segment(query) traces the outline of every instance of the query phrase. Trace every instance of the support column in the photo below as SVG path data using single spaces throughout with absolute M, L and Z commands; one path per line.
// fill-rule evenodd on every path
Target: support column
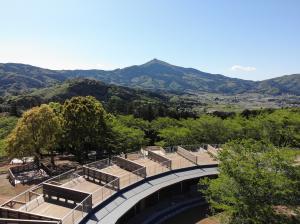
M 143 211 L 144 210 L 146 206 L 145 199 L 144 199 L 140 201 L 140 211 Z
M 180 182 L 180 191 L 182 194 L 183 190 L 183 182 Z

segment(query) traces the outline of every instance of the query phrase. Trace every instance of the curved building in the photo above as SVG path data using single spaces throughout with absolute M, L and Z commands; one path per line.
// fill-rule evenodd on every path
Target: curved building
M 215 157 L 220 149 L 208 145 L 205 149 L 198 147 L 187 150 L 181 147 L 174 147 L 167 150 L 160 147 L 147 147 L 137 152 L 98 161 L 85 165 L 81 169 L 68 172 L 48 180 L 1 205 L 0 210 L 0 223 L 25 223 L 30 220 L 30 223 L 105 223 L 109 224 L 118 223 L 142 223 L 137 218 L 143 219 L 144 223 L 153 223 L 154 218 L 158 220 L 165 209 L 155 211 L 150 209 L 166 202 L 169 210 L 164 212 L 170 213 L 180 209 L 184 206 L 190 206 L 196 202 L 200 203 L 202 199 L 197 192 L 197 183 L 201 177 L 216 177 L 218 173 L 218 162 Z M 176 198 L 178 204 L 169 200 Z M 137 217 L 135 221 L 132 217 Z

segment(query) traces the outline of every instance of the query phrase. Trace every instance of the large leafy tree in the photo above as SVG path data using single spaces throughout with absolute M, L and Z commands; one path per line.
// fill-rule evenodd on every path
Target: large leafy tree
M 208 188 L 203 190 L 209 202 L 214 209 L 224 211 L 228 218 L 230 223 L 254 224 L 255 223 L 288 223 L 289 219 L 285 215 L 278 212 L 278 208 L 283 206 L 288 207 L 299 205 L 300 191 L 300 173 L 299 166 L 294 165 L 295 154 L 287 150 L 276 148 L 269 144 L 252 140 L 244 140 L 240 141 L 234 141 L 226 144 L 223 151 L 219 157 L 221 162 L 219 167 L 220 173 L 218 178 L 210 181 L 206 180 L 201 184 L 208 184 Z
M 52 152 L 55 148 L 61 133 L 61 126 L 58 118 L 53 111 L 49 106 L 44 104 L 39 107 L 35 107 L 25 112 L 18 122 L 17 125 L 7 138 L 7 153 L 12 157 L 21 157 L 25 156 L 34 155 L 38 163 L 42 153 L 47 152 Z M 53 158 L 52 161 L 54 163 Z
M 144 125 L 143 122 L 139 124 L 140 119 L 130 125 L 129 124 L 125 125 L 123 122 L 127 121 L 126 120 L 131 124 L 132 120 L 133 119 L 127 120 L 129 118 L 122 117 L 121 120 L 115 117 L 111 116 L 108 123 L 112 134 L 110 138 L 114 142 L 111 145 L 112 150 L 116 153 L 126 153 L 135 151 L 140 150 L 141 147 L 147 145 L 148 141 L 145 137 L 145 132 L 140 129 L 136 127 L 137 128 L 133 127 L 138 124 Z
M 165 128 L 161 130 L 160 129 L 159 137 L 163 139 L 162 141 L 156 143 L 159 145 L 164 146 L 170 146 L 183 145 L 190 144 L 190 142 L 189 140 L 191 135 L 191 131 L 189 129 L 182 127 L 168 127 L 170 128 Z
M 142 130 L 143 131 L 146 133 L 149 132 L 150 126 L 150 122 L 147 121 L 140 118 L 136 118 L 132 115 L 120 115 L 115 118 L 121 123 L 126 126 L 129 127 Z
M 116 116 L 116 118 L 122 125 L 127 127 L 140 130 L 145 134 L 143 135 L 145 139 L 144 142 L 148 142 L 148 143 L 153 145 L 154 143 L 154 141 L 152 140 L 154 136 L 154 134 L 149 121 L 141 119 L 142 118 L 136 118 L 132 115 L 120 115 Z
M 108 133 L 107 127 L 105 119 L 107 115 L 101 103 L 93 97 L 89 96 L 84 97 L 78 96 L 66 101 L 63 106 L 62 113 L 63 117 L 64 139 L 64 143 L 66 148 L 76 156 L 79 162 L 82 162 L 87 159 L 88 153 L 92 150 L 96 150 L 98 156 L 102 153 L 104 148 L 105 148 L 105 144 Z
M 204 115 L 197 119 L 192 123 L 194 124 L 190 126 L 190 130 L 192 131 L 193 139 L 196 139 L 198 142 L 203 143 L 224 143 L 226 140 L 226 133 L 227 131 L 224 125 L 224 123 L 222 119 L 218 117 Z

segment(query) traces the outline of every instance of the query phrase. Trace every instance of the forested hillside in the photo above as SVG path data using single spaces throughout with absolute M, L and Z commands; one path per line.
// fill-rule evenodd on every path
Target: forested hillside
M 198 93 L 201 92 L 225 94 L 233 94 L 257 92 L 267 94 L 294 94 L 299 95 L 300 83 L 300 74 L 295 74 L 290 76 L 286 76 L 258 82 L 234 78 L 230 78 L 220 74 L 213 74 L 204 72 L 191 68 L 186 68 L 173 65 L 167 63 L 156 59 L 147 62 L 147 63 L 109 71 L 99 70 L 53 70 L 45 69 L 28 65 L 11 63 L 5 64 L 0 64 L 0 96 L 16 95 L 33 90 L 51 86 L 58 83 L 61 83 L 67 79 L 79 78 L 90 78 L 99 80 L 108 84 L 112 84 L 155 91 L 160 90 L 181 93 L 194 92 Z
M 261 93 L 274 94 L 290 93 L 294 93 L 296 95 L 300 95 L 300 85 L 299 87 L 300 79 L 300 74 L 295 74 L 291 75 L 288 75 L 272 79 L 261 81 L 256 88 L 257 91 Z
M 39 89 L 33 91 L 29 93 L 25 93 L 15 96 L 7 97 L 2 106 L 2 111 L 17 115 L 21 115 L 22 112 L 35 106 L 38 106 L 44 103 L 55 102 L 63 103 L 66 100 L 76 96 L 92 96 L 103 103 L 106 110 L 114 114 L 129 114 L 149 120 L 162 116 L 170 116 L 175 118 L 190 117 L 194 117 L 197 115 L 192 111 L 191 104 L 178 100 L 171 102 L 169 97 L 165 94 L 119 86 L 113 85 L 109 85 L 99 81 L 88 79 L 81 79 L 77 79 L 67 80 L 61 84 L 57 84 L 51 87 Z

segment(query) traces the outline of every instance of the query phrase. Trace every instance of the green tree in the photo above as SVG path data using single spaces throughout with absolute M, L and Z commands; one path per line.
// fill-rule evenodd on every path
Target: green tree
M 201 184 L 208 184 L 208 188 L 203 191 L 212 208 L 224 211 L 229 218 L 230 223 L 258 224 L 259 223 L 288 223 L 288 218 L 276 211 L 277 206 L 292 206 L 299 205 L 300 191 L 300 176 L 299 167 L 294 166 L 295 154 L 291 153 L 287 150 L 275 148 L 274 146 L 260 141 L 248 140 L 233 141 L 225 145 L 219 157 L 221 163 L 219 167 L 220 173 L 218 179 L 201 181 Z
M 109 112 L 114 114 L 118 113 L 123 112 L 125 108 L 124 109 L 125 104 L 124 100 L 123 100 L 119 97 L 114 95 L 108 100 L 107 104 L 107 108 Z
M 156 142 L 162 141 L 163 140 L 159 135 L 159 131 L 165 128 L 172 127 L 174 127 L 175 128 L 180 126 L 178 120 L 168 117 L 159 117 L 152 121 L 150 125 L 150 131 L 151 135 L 149 136 L 151 141 L 150 142 L 151 146 L 152 145 Z
M 114 143 L 113 148 L 116 154 L 121 152 L 126 153 L 135 151 L 140 150 L 141 147 L 147 145 L 148 141 L 145 137 L 145 135 L 144 131 L 140 130 L 139 128 L 135 128 L 131 127 L 125 125 L 116 118 L 115 117 L 111 117 L 110 122 L 110 124 L 112 132 L 112 138 Z
M 246 120 L 240 116 L 234 116 L 236 117 L 225 119 L 223 122 L 225 128 L 224 131 L 223 136 L 224 134 L 224 142 L 236 139 L 241 139 L 246 137 L 247 138 L 245 135 L 245 131 L 244 129 L 246 125 Z
M 183 145 L 190 144 L 190 140 L 191 132 L 188 128 L 182 127 L 170 127 L 160 130 L 159 135 L 159 136 L 162 140 L 163 139 L 162 141 L 156 143 L 159 145 L 162 146 L 170 146 Z
M 0 157 L 5 156 L 6 154 L 5 147 L 6 149 L 6 143 L 5 139 L 14 128 L 16 125 L 18 119 L 16 118 L 18 117 L 11 116 L 7 116 L 3 115 L 2 117 L 0 114 Z
M 180 121 L 173 118 L 167 117 L 160 117 L 156 119 L 151 122 L 151 127 L 154 131 L 158 133 L 159 131 L 159 130 L 172 126 L 178 126 L 178 127 L 180 126 L 179 122 Z
M 60 117 L 62 116 L 63 106 L 62 104 L 55 102 L 50 102 L 48 105 L 50 106 L 55 114 Z
M 207 115 L 204 115 L 197 119 L 188 119 L 180 120 L 180 125 L 190 130 L 190 134 L 189 138 L 191 142 L 188 144 L 210 143 L 210 144 L 219 143 L 225 143 L 227 139 L 226 135 L 227 133 L 226 126 L 225 128 L 224 122 L 221 118 Z
M 18 119 L 16 118 L 18 117 L 10 116 L 1 116 L 0 114 L 0 139 L 2 139 L 6 137 L 14 128 L 16 125 Z
M 58 118 L 53 111 L 48 105 L 43 104 L 39 107 L 35 107 L 25 112 L 22 117 L 18 121 L 17 125 L 15 128 L 7 138 L 7 152 L 9 156 L 14 157 L 14 156 L 19 157 L 34 155 L 37 164 L 43 152 L 51 152 L 51 155 L 53 155 L 53 149 L 55 149 L 57 143 L 61 133 L 61 126 Z M 53 156 L 51 162 L 54 163 Z
M 150 125 L 149 121 L 141 119 L 142 118 L 136 118 L 132 115 L 120 115 L 116 117 L 118 121 L 119 121 L 124 125 L 128 127 L 135 128 L 135 129 L 139 129 L 145 132 L 145 133 L 149 131 L 150 127 Z
M 90 96 L 84 97 L 78 96 L 80 97 L 74 97 L 64 103 L 62 113 L 63 117 L 64 141 L 65 147 L 77 157 L 78 161 L 82 163 L 82 162 L 88 158 L 88 153 L 92 150 L 96 150 L 98 158 L 102 153 L 105 146 L 107 131 L 107 127 L 105 119 L 107 115 L 101 103 L 94 98 Z
M 270 114 L 259 116 L 258 118 L 260 121 L 260 126 L 261 126 L 260 130 L 262 138 L 267 140 L 271 142 L 275 145 L 281 147 L 285 147 L 289 146 L 296 147 L 300 147 L 300 113 L 296 113 L 290 110 L 278 110 Z

